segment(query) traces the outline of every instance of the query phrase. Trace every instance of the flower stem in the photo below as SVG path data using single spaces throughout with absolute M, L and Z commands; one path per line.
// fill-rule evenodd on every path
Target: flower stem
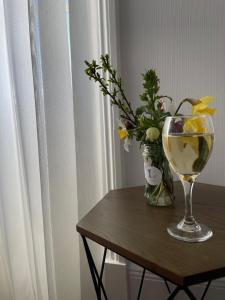
M 176 116 L 178 112 L 182 105 L 186 102 L 188 102 L 192 104 L 192 101 L 195 99 L 186 98 L 182 100 L 179 105 L 176 111 L 175 112 L 174 116 Z
M 183 103 L 184 103 L 186 99 L 185 99 L 181 101 L 179 105 L 174 114 L 174 116 L 176 116 Z

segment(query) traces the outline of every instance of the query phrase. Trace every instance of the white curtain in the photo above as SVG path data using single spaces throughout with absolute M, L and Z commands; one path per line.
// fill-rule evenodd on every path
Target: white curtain
M 34 90 L 35 79 L 33 75 L 31 58 L 30 32 L 36 28 L 29 27 L 28 0 L 0 0 L 0 142 L 0 300 L 69 300 L 73 299 L 80 300 L 80 264 L 78 235 L 74 229 L 78 219 L 78 198 L 80 216 L 84 214 L 99 200 L 106 188 L 105 178 L 106 174 L 106 147 L 104 141 L 99 136 L 99 131 L 104 138 L 103 114 L 100 104 L 96 105 L 85 104 L 84 100 L 86 83 L 82 91 L 81 74 L 84 76 L 83 68 L 82 47 L 76 48 L 74 43 L 73 61 L 74 71 L 74 99 L 72 86 L 65 8 L 65 0 L 29 1 L 39 8 L 40 35 L 42 58 L 43 84 L 39 102 L 35 99 Z M 82 266 L 83 278 L 83 296 L 86 300 L 91 294 L 92 284 L 86 285 L 89 274 Z M 85 140 L 83 122 L 90 116 L 89 136 L 93 133 L 88 145 Z M 99 173 L 95 178 L 89 178 L 90 166 Z M 75 123 L 76 137 L 74 127 L 74 108 L 76 117 L 80 111 L 79 124 Z M 94 97 L 90 88 L 88 98 Z M 90 158 L 89 152 L 90 148 L 94 155 Z M 81 67 L 76 70 L 78 59 Z M 83 29 L 83 19 L 79 18 L 81 24 Z M 98 46 L 90 44 L 94 50 Z M 88 87 L 90 81 L 85 76 Z M 86 180 L 90 180 L 87 190 Z M 104 153 L 104 164 L 102 160 L 102 153 Z M 96 23 L 95 32 L 99 29 Z M 73 36 L 77 35 L 74 28 Z M 73 108 L 73 101 L 77 104 Z M 89 157 L 89 165 L 86 163 Z M 86 257 L 82 259 L 86 262 Z
M 39 163 L 35 107 L 30 49 L 29 28 L 27 1 L 6 1 L 0 0 L 0 106 L 0 299 L 4 300 L 13 299 L 19 300 L 48 299 L 48 291 L 43 223 Z

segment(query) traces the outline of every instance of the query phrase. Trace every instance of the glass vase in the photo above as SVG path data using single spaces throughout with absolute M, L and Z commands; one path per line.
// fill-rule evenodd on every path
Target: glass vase
M 145 184 L 145 191 L 144 195 L 147 199 L 148 203 L 153 206 L 168 206 L 172 205 L 172 202 L 174 198 L 173 187 L 173 177 L 170 169 L 169 164 L 164 154 L 163 148 L 161 144 L 152 143 L 149 145 L 144 145 L 143 155 L 144 161 L 144 171 L 146 183 Z

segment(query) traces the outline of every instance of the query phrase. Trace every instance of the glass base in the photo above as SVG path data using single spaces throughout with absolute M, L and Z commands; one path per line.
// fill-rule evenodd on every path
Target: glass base
M 185 241 L 188 242 L 201 242 L 205 241 L 209 239 L 213 236 L 213 233 L 211 229 L 206 226 L 202 224 L 199 224 L 196 222 L 192 224 L 186 224 L 183 219 L 180 223 L 176 224 L 171 224 L 167 229 L 168 233 L 173 237 L 179 240 Z

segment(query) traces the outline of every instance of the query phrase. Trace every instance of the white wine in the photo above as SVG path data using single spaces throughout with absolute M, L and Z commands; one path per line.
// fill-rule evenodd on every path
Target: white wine
M 176 239 L 188 242 L 202 242 L 207 240 L 212 237 L 213 234 L 211 229 L 206 226 L 195 221 L 192 212 L 192 190 L 196 178 L 201 172 L 207 163 L 212 151 L 214 140 L 214 131 L 211 118 L 207 115 L 200 115 L 188 116 L 178 115 L 180 116 L 166 117 L 162 134 L 162 141 L 165 154 L 170 164 L 170 165 L 180 178 L 184 189 L 185 203 L 185 211 L 184 218 L 177 224 L 171 224 L 167 229 L 169 234 Z
M 212 151 L 214 136 L 213 134 L 203 133 L 192 133 L 190 134 L 177 133 L 169 135 L 163 135 L 162 139 L 164 151 L 169 162 L 174 171 L 183 177 L 195 177 L 199 175 L 202 170 L 205 166 L 209 158 Z

